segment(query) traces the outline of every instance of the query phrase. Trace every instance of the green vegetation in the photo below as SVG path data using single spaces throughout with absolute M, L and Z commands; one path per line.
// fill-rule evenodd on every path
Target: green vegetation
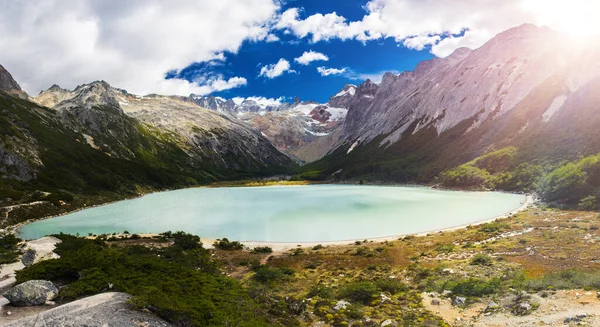
M 213 245 L 215 248 L 228 251 L 233 251 L 240 250 L 244 249 L 244 245 L 241 243 L 237 241 L 230 241 L 226 238 L 222 238 L 224 239 L 219 239 L 214 242 Z
M 600 154 L 587 157 L 575 162 L 569 162 L 555 169 L 541 179 L 538 188 L 541 195 L 544 199 L 550 202 L 562 202 L 568 204 L 575 205 L 579 204 L 584 209 L 594 209 L 597 207 L 596 196 L 600 194 Z
M 474 255 L 473 258 L 471 260 L 471 265 L 475 265 L 490 266 L 492 263 L 492 258 L 488 255 L 481 253 Z
M 71 281 L 60 291 L 59 298 L 70 299 L 110 290 L 126 292 L 134 296 L 132 301 L 136 307 L 149 309 L 168 321 L 180 326 L 222 326 L 232 324 L 236 326 L 268 326 L 266 317 L 244 288 L 236 281 L 222 275 L 216 265 L 210 258 L 209 252 L 201 247 L 194 237 L 181 233 L 174 233 L 174 246 L 163 248 L 151 248 L 138 245 L 118 246 L 110 246 L 100 240 L 90 240 L 64 235 L 57 235 L 63 242 L 58 244 L 56 252 L 62 257 L 35 264 L 17 273 L 18 282 L 36 279 Z
M 544 290 L 573 289 L 600 290 L 600 274 L 596 271 L 584 271 L 572 269 L 562 271 L 549 273 L 540 278 L 526 280 L 526 288 L 531 290 L 538 291 Z
M 186 152 L 185 146 L 173 135 L 144 124 L 114 109 L 102 107 L 89 108 L 90 114 L 106 124 L 102 132 L 97 132 L 76 116 L 70 113 L 61 114 L 26 101 L 0 93 L 0 148 L 19 149 L 19 153 L 24 154 L 22 164 L 31 168 L 35 175 L 34 180 L 26 181 L 6 178 L 6 173 L 0 173 L 0 206 L 28 203 L 35 201 L 47 201 L 47 204 L 13 210 L 0 227 L 15 224 L 28 219 L 59 214 L 86 206 L 132 197 L 149 191 L 188 187 L 220 181 L 255 177 L 286 172 L 291 166 L 291 162 L 273 148 L 274 158 L 266 165 L 252 158 L 240 155 L 224 154 L 226 162 L 240 169 L 226 169 L 220 166 L 221 159 L 193 157 Z M 91 133 L 100 150 L 92 148 L 83 136 L 69 127 L 81 125 L 85 133 Z M 8 166 L 8 173 L 17 173 L 16 168 Z M 39 191 L 51 193 L 41 197 Z M 223 132 L 215 129 L 213 136 Z M 40 160 L 33 157 L 36 152 Z
M 22 240 L 11 234 L 5 234 L 0 236 L 0 264 L 12 263 L 12 262 L 16 261 L 21 252 L 17 244 Z
M 273 252 L 272 248 L 267 246 L 259 247 L 261 246 L 257 247 L 256 247 L 251 250 L 252 253 L 261 254 L 269 254 Z

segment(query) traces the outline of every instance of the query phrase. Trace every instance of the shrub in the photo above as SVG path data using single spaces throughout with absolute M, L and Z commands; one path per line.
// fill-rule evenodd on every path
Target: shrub
M 405 292 L 409 290 L 408 286 L 402 282 L 395 279 L 382 279 L 375 281 L 375 284 L 378 289 L 383 292 L 388 292 L 391 294 L 395 294 L 401 292 Z
M 213 245 L 214 247 L 222 250 L 231 251 L 240 250 L 244 249 L 244 248 L 243 244 L 237 241 L 230 241 L 226 238 L 222 238 L 224 239 L 219 239 L 214 242 Z
M 448 283 L 449 288 L 455 295 L 459 295 L 479 297 L 486 295 L 494 294 L 500 291 L 501 283 L 500 279 L 496 278 L 492 278 L 488 280 L 484 280 L 476 278 L 470 278 L 466 279 Z
M 34 279 L 57 280 L 74 280 L 58 293 L 60 298 L 75 298 L 104 291 L 112 284 L 112 290 L 129 293 L 133 296 L 132 303 L 138 309 L 152 309 L 155 313 L 176 326 L 222 326 L 228 323 L 242 327 L 268 326 L 260 312 L 256 303 L 251 299 L 246 291 L 236 280 L 223 276 L 220 271 L 205 269 L 211 261 L 209 252 L 201 249 L 184 250 L 180 247 L 173 246 L 167 249 L 151 249 L 140 246 L 127 246 L 112 247 L 99 240 L 88 240 L 62 234 L 58 236 L 63 242 L 56 246 L 61 258 L 43 261 L 17 272 L 17 279 L 19 283 Z
M 179 247 L 184 250 L 198 249 L 203 247 L 200 241 L 200 237 L 180 231 L 170 234 L 174 242 L 174 246 Z
M 264 265 L 260 265 L 254 269 L 255 274 L 252 279 L 262 283 L 268 283 L 288 277 L 293 275 L 294 271 L 288 268 L 274 268 Z
M 319 284 L 312 287 L 307 295 L 307 297 L 317 297 L 317 296 L 323 299 L 332 299 L 334 295 L 334 293 L 332 289 L 326 286 L 322 285 Z
M 12 262 L 16 261 L 20 252 L 18 247 L 18 243 L 22 240 L 11 234 L 6 234 L 1 236 L 0 237 L 0 264 L 12 263 Z
M 548 289 L 575 289 L 579 288 L 590 289 L 600 289 L 600 274 L 596 271 L 589 271 L 567 270 L 566 271 L 556 272 L 548 274 L 538 279 L 531 279 L 526 281 L 525 284 L 527 289 L 536 290 L 536 291 Z
M 455 246 L 454 244 L 440 244 L 434 249 L 438 252 L 443 253 L 450 253 L 454 250 Z
M 477 265 L 488 266 L 492 264 L 492 258 L 488 255 L 481 253 L 479 253 L 474 256 L 471 261 L 471 265 Z
M 356 282 L 348 284 L 344 286 L 340 289 L 340 296 L 347 299 L 365 304 L 369 304 L 373 299 L 377 298 L 378 293 L 378 289 L 375 284 L 371 282 L 364 281 L 362 282 Z
M 272 248 L 267 246 L 262 246 L 264 247 L 257 247 L 253 248 L 251 252 L 253 253 L 260 254 L 269 254 L 273 252 Z

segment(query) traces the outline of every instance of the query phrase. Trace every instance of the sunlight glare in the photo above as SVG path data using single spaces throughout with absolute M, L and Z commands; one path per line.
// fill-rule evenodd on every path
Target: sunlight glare
M 572 36 L 580 38 L 586 38 L 600 35 L 600 20 L 598 17 L 600 14 L 600 0 L 524 0 L 523 7 L 526 11 L 533 13 L 537 25 L 542 26 L 547 26 L 553 29 L 571 34 Z

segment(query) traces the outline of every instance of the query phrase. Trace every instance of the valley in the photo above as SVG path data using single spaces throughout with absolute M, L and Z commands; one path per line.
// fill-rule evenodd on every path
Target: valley
M 35 96 L 27 94 L 7 70 L 0 66 L 0 262 L 6 270 L 0 278 L 0 289 L 38 279 L 53 282 L 52 296 L 31 311 L 3 303 L 0 325 L 19 326 L 40 319 L 49 325 L 66 317 L 60 311 L 93 301 L 105 310 L 125 310 L 131 326 L 458 326 L 599 325 L 598 262 L 600 191 L 600 92 L 600 44 L 596 38 L 584 43 L 549 28 L 526 24 L 501 32 L 477 49 L 459 48 L 449 55 L 421 62 L 413 71 L 385 73 L 377 84 L 369 79 L 357 85 L 346 84 L 326 101 L 225 97 L 210 95 L 134 94 L 103 81 L 92 81 L 67 90 L 55 84 Z M 65 225 L 35 231 L 33 239 L 53 233 L 52 249 L 39 256 L 31 242 L 17 239 L 15 227 L 64 214 L 72 215 L 40 221 L 39 226 L 65 220 Z M 522 211 L 489 221 L 517 207 L 525 197 L 538 199 Z M 93 211 L 101 213 L 87 226 L 79 217 Z M 464 202 L 451 194 L 460 194 L 470 201 L 479 195 L 490 201 Z M 404 210 L 421 202 L 425 213 Z M 492 212 L 471 217 L 476 208 Z M 124 200 L 141 204 L 135 211 Z M 81 316 L 93 320 L 97 311 Z M 504 208 L 500 201 L 513 197 Z M 244 186 L 270 186 L 251 190 Z

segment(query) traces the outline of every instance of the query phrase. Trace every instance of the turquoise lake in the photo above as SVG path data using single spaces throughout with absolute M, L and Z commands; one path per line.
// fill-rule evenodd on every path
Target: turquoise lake
M 126 230 L 132 233 L 155 233 L 181 230 L 207 238 L 219 238 L 226 237 L 231 240 L 277 242 L 319 242 L 374 238 L 425 232 L 466 225 L 490 219 L 510 212 L 520 207 L 527 198 L 523 195 L 489 192 L 465 192 L 436 190 L 423 187 L 330 185 L 312 185 L 306 186 L 243 187 L 229 188 L 197 188 L 163 192 L 92 208 L 65 215 L 31 223 L 20 228 L 19 233 L 24 239 L 32 239 L 61 232 L 81 235 L 120 232 Z

